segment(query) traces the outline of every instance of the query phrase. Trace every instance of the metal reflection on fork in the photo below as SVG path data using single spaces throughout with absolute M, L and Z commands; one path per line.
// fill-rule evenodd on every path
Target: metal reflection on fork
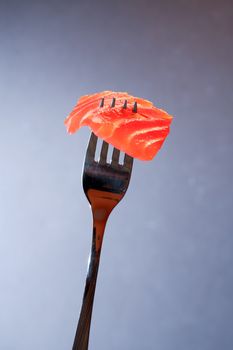
M 133 163 L 133 158 L 125 154 L 123 164 L 119 164 L 120 151 L 114 147 L 111 163 L 107 163 L 108 144 L 103 140 L 99 161 L 95 161 L 95 157 L 97 141 L 97 137 L 92 133 L 89 142 L 84 163 L 83 174 L 83 188 L 91 207 L 93 218 L 93 233 L 91 253 L 86 280 L 86 283 L 80 315 L 72 350 L 87 350 L 88 346 L 92 312 L 97 277 L 101 251 L 102 244 L 106 223 L 109 216 L 114 207 L 118 204 L 125 194 L 128 187 L 131 175 Z M 104 107 L 104 100 L 102 100 L 100 107 Z M 111 105 L 116 105 L 114 100 Z

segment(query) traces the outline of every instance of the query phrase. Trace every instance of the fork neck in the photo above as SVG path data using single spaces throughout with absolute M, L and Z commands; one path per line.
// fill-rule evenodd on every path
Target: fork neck
M 95 245 L 97 251 L 100 251 L 102 244 L 106 223 L 109 216 L 114 207 L 116 206 L 122 197 L 122 195 L 105 191 L 99 191 L 94 189 L 90 189 L 87 194 L 90 201 L 92 210 L 93 218 L 93 226 L 95 230 L 96 234 L 96 240 Z

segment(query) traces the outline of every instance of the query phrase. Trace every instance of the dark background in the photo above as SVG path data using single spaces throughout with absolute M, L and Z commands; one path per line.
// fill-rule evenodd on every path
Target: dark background
M 171 132 L 163 148 L 152 162 L 136 161 L 130 187 L 125 198 L 112 214 L 107 226 L 96 294 L 89 350 L 232 350 L 233 346 L 233 236 L 233 164 L 232 72 L 233 52 L 233 1 L 208 0 L 110 1 L 0 1 L 0 311 L 0 350 L 71 350 L 81 303 L 91 238 L 91 214 L 81 186 L 82 164 L 89 132 L 86 127 L 74 136 L 67 136 L 63 121 L 81 95 L 106 90 L 127 91 L 131 94 L 149 99 L 174 116 Z

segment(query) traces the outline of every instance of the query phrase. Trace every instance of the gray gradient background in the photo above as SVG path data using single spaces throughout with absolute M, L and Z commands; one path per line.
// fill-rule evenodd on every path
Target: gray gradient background
M 112 214 L 107 227 L 97 287 L 90 341 L 90 350 L 233 350 L 233 344 L 233 185 L 233 136 L 232 64 L 233 60 L 233 1 L 208 0 L 172 1 L 79 1 L 17 2 L 0 0 L 0 239 L 0 350 L 71 350 L 81 303 L 91 238 L 91 215 L 81 187 L 81 171 L 89 130 L 85 127 L 76 135 L 68 136 L 62 122 L 81 95 L 106 89 L 121 90 L 150 99 L 157 105 L 175 116 L 170 135 L 158 156 L 151 162 L 136 161 L 130 187 L 125 198 Z

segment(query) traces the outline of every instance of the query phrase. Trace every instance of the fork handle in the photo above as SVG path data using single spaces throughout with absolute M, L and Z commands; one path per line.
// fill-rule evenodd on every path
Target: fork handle
M 86 279 L 86 283 L 83 297 L 82 306 L 77 328 L 73 345 L 72 350 L 87 350 L 88 348 L 89 337 L 93 305 L 95 292 L 96 283 L 99 265 L 101 249 L 104 231 L 105 225 L 102 227 L 101 232 L 97 233 L 98 229 L 94 223 L 93 227 L 93 231 L 92 246 L 90 260 Z

